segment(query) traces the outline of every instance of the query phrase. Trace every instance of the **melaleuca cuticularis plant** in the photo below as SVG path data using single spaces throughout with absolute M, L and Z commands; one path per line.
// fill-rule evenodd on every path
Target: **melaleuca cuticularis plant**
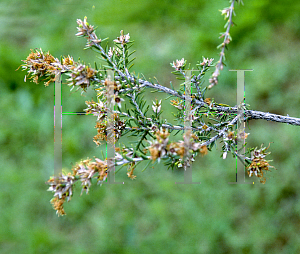
M 171 169 L 180 168 L 188 169 L 199 154 L 204 155 L 211 151 L 218 140 L 222 145 L 222 151 L 221 155 L 225 160 L 229 153 L 243 162 L 249 177 L 255 176 L 259 178 L 261 183 L 265 183 L 264 173 L 271 170 L 270 161 L 266 159 L 268 147 L 248 148 L 246 152 L 237 149 L 237 145 L 243 143 L 249 134 L 237 127 L 238 122 L 247 122 L 253 119 L 261 119 L 292 124 L 300 126 L 300 119 L 257 111 L 251 110 L 247 104 L 231 106 L 216 102 L 211 98 L 206 97 L 206 91 L 218 84 L 218 78 L 224 66 L 225 50 L 231 42 L 230 30 L 233 25 L 234 4 L 243 2 L 240 0 L 230 0 L 230 6 L 221 11 L 226 21 L 226 31 L 221 34 L 222 43 L 218 47 L 220 51 L 220 58 L 215 61 L 211 58 L 204 58 L 195 66 L 195 70 L 188 76 L 187 72 L 190 68 L 184 58 L 172 62 L 173 74 L 180 80 L 186 80 L 180 84 L 180 88 L 176 91 L 171 83 L 171 88 L 147 80 L 144 76 L 131 71 L 134 59 L 133 41 L 128 33 L 120 32 L 120 36 L 113 40 L 114 46 L 109 48 L 107 40 L 99 38 L 96 34 L 95 28 L 87 22 L 87 18 L 77 20 L 78 26 L 76 36 L 87 38 L 86 48 L 90 48 L 100 55 L 103 62 L 94 67 L 79 61 L 75 61 L 72 56 L 66 56 L 59 59 L 40 49 L 33 49 L 21 67 L 28 72 L 25 78 L 37 84 L 43 81 L 46 87 L 56 80 L 57 73 L 67 75 L 67 84 L 71 89 L 80 90 L 82 95 L 89 88 L 93 89 L 97 96 L 97 100 L 86 101 L 87 108 L 83 110 L 88 114 L 92 114 L 97 117 L 95 126 L 97 132 L 93 140 L 97 146 L 104 145 L 113 141 L 114 156 L 109 158 L 84 159 L 75 165 L 70 172 L 51 177 L 47 184 L 51 186 L 47 189 L 55 194 L 51 201 L 58 215 L 64 215 L 64 202 L 70 200 L 73 194 L 74 183 L 81 182 L 82 190 L 88 193 L 94 178 L 98 184 L 102 184 L 110 174 L 114 174 L 112 168 L 127 165 L 127 174 L 129 178 L 135 179 L 134 171 L 139 163 L 146 160 L 150 163 L 163 163 L 166 167 Z M 144 93 L 148 90 L 167 94 L 166 100 L 174 107 L 174 117 L 178 124 L 172 124 L 162 117 L 163 109 L 163 100 L 156 100 L 148 103 L 144 98 Z M 115 146 L 120 138 L 129 134 L 136 138 L 136 142 Z M 183 138 L 177 142 L 169 140 L 171 134 L 176 135 L 180 134 Z M 215 69 L 206 86 L 204 81 L 211 67 Z M 108 75 L 108 70 L 114 71 L 113 80 Z M 187 78 L 189 82 L 189 92 L 187 92 Z

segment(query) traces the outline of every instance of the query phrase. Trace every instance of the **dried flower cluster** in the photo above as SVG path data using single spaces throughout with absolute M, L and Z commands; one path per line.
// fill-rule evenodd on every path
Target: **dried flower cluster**
M 98 145 L 100 145 L 102 143 L 98 141 L 100 140 L 101 141 L 106 140 L 107 142 L 107 129 L 108 131 L 107 120 L 101 122 L 97 122 L 95 128 L 97 128 L 98 135 L 94 136 L 94 142 Z M 113 115 L 114 119 L 114 138 L 116 142 L 120 137 L 122 132 L 125 128 L 125 124 L 124 123 L 119 117 L 117 114 L 115 114 Z
M 26 81 L 26 77 L 30 76 L 30 79 L 32 79 L 34 83 L 38 84 L 40 82 L 38 78 L 44 77 L 44 80 L 48 80 L 44 83 L 46 87 L 50 83 L 55 81 L 55 74 L 57 70 L 63 71 L 63 68 L 58 59 L 53 57 L 49 52 L 45 53 L 40 49 L 36 49 L 32 50 L 31 48 L 31 52 L 29 55 L 26 59 L 27 60 L 22 60 L 25 64 L 20 66 L 21 67 L 22 66 L 23 70 L 27 70 L 28 74 L 25 78 L 24 80 Z
M 154 162 L 158 158 L 158 162 L 167 155 L 173 159 L 174 164 L 179 165 L 184 157 L 190 154 L 190 156 L 194 157 L 193 153 L 198 151 L 203 155 L 207 154 L 207 149 L 206 145 L 202 146 L 200 142 L 194 142 L 199 139 L 197 136 L 188 132 L 184 135 L 184 139 L 177 142 L 169 142 L 169 138 L 168 138 L 170 134 L 167 129 L 160 128 L 162 129 L 156 131 L 155 134 L 156 139 L 149 141 L 150 145 L 148 148 L 151 158 Z M 187 162 L 187 166 L 191 165 Z M 192 158 L 188 158 L 187 160 L 188 161 Z M 187 143 L 187 139 L 189 139 L 188 141 Z
M 134 175 L 133 174 L 135 167 L 135 162 L 133 162 L 130 164 L 130 168 L 128 169 L 128 173 L 127 174 L 129 178 L 133 180 L 134 179 L 137 177 Z
M 67 74 L 71 78 L 67 79 L 68 83 L 72 91 L 76 86 L 77 88 L 77 90 L 76 91 L 82 88 L 84 92 L 91 84 L 91 82 L 97 82 L 98 80 L 96 76 L 97 71 L 96 71 L 88 66 L 81 64 L 76 65 L 78 66 L 73 66 L 73 67 L 69 69 L 73 71 Z
M 63 58 L 62 63 L 56 58 L 52 56 L 49 52 L 45 53 L 40 49 L 32 50 L 26 60 L 22 60 L 25 64 L 21 65 L 24 71 L 26 69 L 28 74 L 25 77 L 25 82 L 27 77 L 37 84 L 40 83 L 39 78 L 43 77 L 45 82 L 45 86 L 48 86 L 50 83 L 55 81 L 55 76 L 58 72 L 62 73 L 66 73 L 69 77 L 68 84 L 71 88 L 71 91 L 74 87 L 78 87 L 76 91 L 82 88 L 82 91 L 86 91 L 86 88 L 90 86 L 92 82 L 98 82 L 99 80 L 97 77 L 97 71 L 88 66 L 82 64 L 78 62 L 74 62 L 73 58 L 69 56 Z
M 54 192 L 54 196 L 51 202 L 58 215 L 64 215 L 65 213 L 63 205 L 65 201 L 69 201 L 73 195 L 73 191 L 74 183 L 79 180 L 81 181 L 82 190 L 81 195 L 84 190 L 87 194 L 92 183 L 92 179 L 96 178 L 98 184 L 102 184 L 106 179 L 108 173 L 107 170 L 107 160 L 103 161 L 95 157 L 95 162 L 91 162 L 91 159 L 84 160 L 79 163 L 72 169 L 73 173 L 69 173 L 65 175 L 61 174 L 60 176 L 51 178 L 47 182 L 50 186 L 48 190 Z
M 253 152 L 251 154 L 251 163 L 247 168 L 247 172 L 250 178 L 254 173 L 255 176 L 260 178 L 260 182 L 263 183 L 267 182 L 265 177 L 263 177 L 264 173 L 264 171 L 270 171 L 270 167 L 274 168 L 274 167 L 269 165 L 269 162 L 272 160 L 265 160 L 265 157 L 271 152 L 266 153 L 266 150 L 269 148 L 270 144 L 269 145 L 267 148 L 261 146 L 261 149 L 259 149 L 255 148 Z

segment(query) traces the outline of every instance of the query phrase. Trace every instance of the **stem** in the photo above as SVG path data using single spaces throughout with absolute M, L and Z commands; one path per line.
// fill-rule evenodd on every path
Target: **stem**
M 126 66 L 125 55 L 125 47 L 122 43 L 123 60 L 123 63 L 125 71 L 126 71 L 126 75 L 129 76 L 130 76 L 129 72 Z
M 202 144 L 202 146 L 206 145 L 206 146 L 218 139 L 220 137 L 228 130 L 229 126 L 230 125 L 234 125 L 242 115 L 241 113 L 240 115 L 238 115 L 229 123 L 216 135 L 207 141 Z
M 300 126 L 300 119 L 292 117 L 262 112 L 261 111 L 245 110 L 244 112 L 248 120 L 255 119 L 261 119 L 269 121 L 279 122 L 284 123 L 288 123 L 288 124 Z M 151 83 L 151 82 L 140 79 L 139 78 L 138 82 L 141 86 L 145 86 L 153 88 L 182 99 L 184 100 L 186 99 L 184 95 L 180 95 L 175 91 L 166 87 L 156 84 Z M 128 72 L 126 76 L 121 70 L 120 71 L 110 57 L 106 54 L 104 50 L 98 43 L 92 42 L 93 45 L 100 49 L 101 53 L 105 56 L 107 61 L 111 64 L 116 72 L 120 75 L 121 79 L 125 79 L 125 77 L 132 82 L 136 80 Z M 217 106 L 209 109 L 218 112 L 225 112 L 229 113 L 236 114 L 238 110 L 236 107 L 228 107 Z M 235 1 L 232 1 L 230 8 L 231 8 L 230 12 L 229 21 L 225 36 L 224 41 L 228 38 L 230 28 L 232 24 L 232 15 Z M 193 102 L 201 107 L 209 107 L 204 101 L 200 101 L 194 98 Z M 218 68 L 221 66 L 225 48 L 225 44 L 222 49 L 221 54 L 220 60 L 216 68 Z M 93 36 L 91 33 L 90 35 L 92 38 Z

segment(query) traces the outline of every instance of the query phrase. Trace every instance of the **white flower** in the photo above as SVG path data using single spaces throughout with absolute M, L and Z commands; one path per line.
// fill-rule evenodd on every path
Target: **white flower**
M 183 57 L 181 60 L 178 60 L 177 58 L 176 62 L 173 61 L 172 67 L 174 68 L 178 71 L 182 66 L 183 68 L 185 61 Z
M 114 52 L 114 47 L 113 50 L 110 46 L 108 53 L 108 56 L 111 58 L 112 57 Z
M 161 109 L 161 101 L 162 101 L 161 99 L 158 103 L 158 101 L 154 102 L 153 100 L 153 103 L 152 108 L 155 113 L 159 113 Z
M 123 45 L 127 43 L 128 43 L 130 38 L 129 33 L 125 35 L 124 34 L 122 29 L 120 32 L 120 35 L 121 33 L 120 37 L 116 37 L 118 38 L 114 40 L 114 42 L 119 43 L 121 43 Z

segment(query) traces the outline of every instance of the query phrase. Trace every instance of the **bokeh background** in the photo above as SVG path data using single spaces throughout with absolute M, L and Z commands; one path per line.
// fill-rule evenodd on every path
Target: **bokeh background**
M 204 157 L 199 157 L 193 165 L 193 179 L 201 185 L 178 185 L 174 183 L 183 180 L 183 172 L 168 170 L 161 164 L 141 172 L 140 167 L 136 171 L 137 179 L 133 181 L 126 176 L 126 168 L 121 169 L 116 176 L 116 181 L 125 181 L 124 185 L 92 186 L 89 195 L 80 195 L 80 188 L 76 189 L 73 199 L 64 206 L 68 216 L 57 217 L 49 202 L 52 196 L 44 183 L 53 172 L 53 84 L 48 87 L 23 81 L 25 73 L 17 69 L 33 48 L 41 48 L 55 56 L 70 55 L 87 63 L 100 62 L 93 51 L 82 50 L 86 42 L 84 38 L 76 38 L 76 19 L 87 16 L 89 23 L 98 26 L 97 33 L 101 38 L 110 37 L 110 42 L 118 36 L 121 29 L 135 40 L 136 60 L 133 70 L 152 79 L 157 78 L 161 84 L 168 86 L 171 79 L 178 88 L 169 63 L 183 57 L 194 66 L 203 56 L 217 59 L 219 52 L 215 47 L 220 44 L 219 33 L 224 31 L 224 19 L 219 11 L 229 5 L 228 1 L 130 0 L 99 0 L 95 1 L 63 0 L 1 0 L 0 5 L 0 106 L 1 110 L 0 127 L 0 164 L 1 168 L 0 187 L 0 253 L 230 253 L 300 253 L 300 196 L 299 127 L 259 120 L 250 122 L 249 147 L 271 144 L 269 158 L 277 169 L 266 174 L 267 180 L 265 185 L 253 178 L 254 185 L 229 185 L 235 178 L 235 159 L 229 156 L 226 160 L 222 160 L 220 146 Z M 236 74 L 228 69 L 254 69 L 245 75 L 246 87 L 246 102 L 250 104 L 252 109 L 299 117 L 300 87 L 300 5 L 299 1 L 244 0 L 245 6 L 236 6 L 234 21 L 237 25 L 230 30 L 233 40 L 226 52 L 226 66 L 222 72 L 219 84 L 207 93 L 207 97 L 213 97 L 217 102 L 235 105 L 236 97 Z M 78 160 L 99 155 L 102 148 L 97 148 L 91 140 L 96 133 L 94 116 L 67 116 L 63 117 L 63 165 L 66 171 Z M 63 111 L 82 111 L 86 98 L 77 93 L 70 94 L 68 87 L 63 86 Z M 169 101 L 163 101 L 164 116 L 171 118 Z M 162 95 L 147 93 L 149 103 Z

